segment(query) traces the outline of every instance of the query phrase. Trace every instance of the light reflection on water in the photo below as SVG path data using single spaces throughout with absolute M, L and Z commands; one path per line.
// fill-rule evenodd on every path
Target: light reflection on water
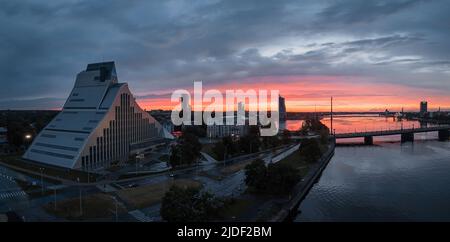
M 383 117 L 372 115 L 348 116 L 343 115 L 341 116 L 334 116 L 333 121 L 333 128 L 336 133 L 347 133 L 354 132 L 371 131 L 386 130 L 414 128 L 422 127 L 427 124 L 417 122 L 419 121 L 402 120 L 400 121 L 391 117 Z M 295 131 L 300 129 L 304 120 L 286 120 L 286 128 L 291 131 Z M 331 122 L 329 117 L 325 117 L 320 121 L 329 127 Z
M 300 206 L 300 213 L 295 221 L 450 221 L 450 142 L 437 142 L 437 132 L 416 134 L 414 143 L 408 142 L 401 145 L 399 136 L 374 137 L 376 144 L 372 146 L 338 146 L 332 159 L 323 173 L 319 181 L 314 186 Z M 369 123 L 376 128 L 389 126 L 393 128 L 398 126 L 398 122 L 378 117 L 352 117 L 346 118 L 334 119 L 334 125 L 337 133 L 353 127 L 360 129 L 364 126 L 370 127 Z M 418 122 L 404 121 L 403 125 L 420 125 Z M 360 139 L 344 141 L 362 143 Z M 327 124 L 327 119 L 322 121 Z
M 419 121 L 403 120 L 399 120 L 392 117 L 383 117 L 371 115 L 364 115 L 360 116 L 335 116 L 333 119 L 333 128 L 336 133 L 342 133 L 363 132 L 368 131 L 391 130 L 406 129 L 424 127 L 430 126 L 433 124 L 420 123 Z M 325 117 L 320 121 L 329 127 L 331 122 L 329 117 Z
M 336 133 L 346 133 L 370 131 L 391 130 L 415 128 L 430 126 L 434 124 L 425 124 L 418 121 L 413 121 L 405 120 L 399 121 L 391 117 L 383 117 L 371 115 L 362 115 L 357 117 L 353 116 L 335 116 L 333 119 L 333 128 Z M 286 120 L 286 124 L 279 126 L 282 128 L 287 127 L 285 128 L 291 131 L 298 131 L 301 127 L 304 120 Z M 415 139 L 418 140 L 435 139 L 438 137 L 436 132 L 432 132 L 428 133 L 419 133 L 415 134 Z M 391 136 L 386 136 L 374 137 L 374 142 L 400 141 L 400 135 L 393 135 Z M 340 143 L 362 143 L 364 138 L 352 138 L 350 139 L 341 139 L 336 142 Z M 331 126 L 330 117 L 325 117 L 320 121 L 329 127 Z

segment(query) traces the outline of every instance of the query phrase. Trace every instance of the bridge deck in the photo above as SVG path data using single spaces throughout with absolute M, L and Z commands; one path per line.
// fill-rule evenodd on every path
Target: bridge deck
M 337 138 L 353 138 L 362 137 L 379 136 L 396 135 L 408 133 L 415 133 L 430 132 L 444 130 L 450 130 L 450 125 L 445 125 L 447 126 L 439 126 L 423 128 L 406 129 L 394 130 L 371 131 L 365 132 L 345 133 L 335 134 L 336 139 Z

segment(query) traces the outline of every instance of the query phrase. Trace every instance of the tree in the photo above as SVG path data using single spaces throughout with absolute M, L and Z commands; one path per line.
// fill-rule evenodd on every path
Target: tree
M 28 144 L 32 141 L 25 139 L 25 135 L 29 134 L 33 137 L 43 129 L 58 112 L 54 111 L 13 111 L 9 110 L 4 113 L 0 114 L 0 127 L 6 126 L 8 131 L 7 136 L 9 144 L 13 146 L 19 147 L 25 144 Z
M 182 135 L 182 143 L 181 150 L 184 162 L 190 164 L 196 161 L 200 155 L 200 153 L 202 146 L 198 139 L 198 137 L 190 133 L 189 133 Z
M 172 167 L 176 167 L 176 166 L 180 165 L 181 159 L 181 154 L 179 145 L 172 145 L 171 148 L 171 154 L 169 160 L 169 162 Z
M 206 125 L 204 124 L 202 125 L 190 125 L 184 126 L 183 133 L 190 133 L 198 137 L 206 137 Z
M 270 194 L 283 194 L 288 193 L 300 178 L 298 171 L 293 167 L 287 164 L 281 163 L 270 164 L 266 167 L 265 162 L 259 159 L 254 161 L 245 167 L 245 181 L 248 186 L 254 188 L 256 192 Z
M 268 181 L 265 188 L 269 194 L 283 194 L 287 193 L 291 190 L 298 180 L 299 176 L 298 171 L 290 165 L 282 163 L 276 163 L 274 164 L 269 164 L 267 171 L 267 175 L 265 180 Z
M 251 140 L 249 136 L 244 136 L 239 139 L 238 144 L 239 147 L 241 152 L 248 154 L 253 152 L 251 145 Z
M 299 130 L 299 134 L 302 135 L 308 135 L 308 130 L 309 128 L 305 125 L 303 124 L 301 128 Z
M 259 159 L 253 161 L 245 167 L 245 181 L 246 185 L 253 187 L 257 189 L 263 189 L 265 186 L 266 172 L 267 172 L 265 164 L 263 160 Z
M 279 146 L 281 143 L 280 138 L 279 140 L 278 136 L 265 136 L 261 139 L 263 140 L 262 142 L 265 149 L 273 148 Z
M 228 158 L 226 157 L 231 156 L 239 153 L 238 143 L 234 141 L 233 140 L 230 136 L 226 136 L 228 137 L 223 137 L 221 141 L 217 142 L 212 149 L 218 160 L 222 160 Z
M 322 154 L 320 147 L 320 145 L 317 139 L 306 139 L 301 142 L 300 148 L 299 146 L 300 152 L 299 151 L 300 155 L 302 157 L 308 162 L 312 163 L 318 161 Z
M 248 137 L 250 140 L 251 148 L 252 152 L 256 152 L 260 150 L 261 143 L 260 139 L 260 135 L 259 128 L 258 126 L 250 126 L 249 131 Z
M 302 128 L 299 130 L 300 134 L 305 135 L 309 134 L 308 133 L 308 132 L 321 133 L 322 131 L 325 132 L 329 133 L 329 131 L 328 127 L 321 122 L 318 118 L 307 118 L 302 125 Z
M 183 133 L 179 140 L 178 144 L 172 147 L 172 153 L 170 159 L 170 164 L 174 167 L 185 164 L 189 165 L 190 164 L 195 163 L 200 155 L 200 151 L 202 147 L 199 141 L 197 136 L 196 136 L 191 133 Z
M 213 146 L 212 150 L 215 155 L 217 160 L 223 160 L 225 157 L 225 152 L 226 148 L 222 141 L 219 141 Z
M 201 191 L 197 188 L 181 188 L 177 186 L 172 186 L 168 192 L 163 196 L 160 212 L 163 219 L 169 222 L 201 222 L 214 220 L 217 217 L 220 210 L 224 205 L 223 201 L 215 197 L 210 193 Z
M 226 151 L 227 155 L 233 155 L 238 153 L 239 151 L 238 147 L 237 146 L 237 142 L 234 141 L 231 136 L 227 136 L 222 138 L 222 142 L 226 148 Z
M 261 144 L 260 137 L 258 136 L 254 136 L 256 135 L 251 133 L 247 135 L 240 137 L 239 141 L 238 142 L 238 146 L 241 152 L 248 154 L 249 153 L 254 153 L 259 151 Z
M 291 141 L 290 132 L 288 130 L 284 130 L 282 134 L 282 143 L 285 144 L 289 144 Z
M 319 131 L 320 139 L 320 143 L 324 145 L 327 145 L 329 142 L 329 134 L 328 129 L 324 130 Z
M 25 133 L 24 128 L 22 125 L 17 122 L 8 122 L 7 127 L 7 135 L 8 143 L 17 147 L 21 146 L 24 142 L 24 138 L 23 137 Z

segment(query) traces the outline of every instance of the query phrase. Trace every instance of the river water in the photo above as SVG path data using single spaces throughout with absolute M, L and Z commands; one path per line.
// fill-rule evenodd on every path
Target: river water
M 319 181 L 313 187 L 299 208 L 300 212 L 295 221 L 450 221 L 450 141 L 442 142 L 437 141 L 437 132 L 416 134 L 414 143 L 408 142 L 401 145 L 399 136 L 388 136 L 381 138 L 374 138 L 375 146 L 347 145 L 341 143 L 362 143 L 361 139 L 338 141 L 342 144 L 336 148 L 334 156 L 323 173 Z M 392 129 L 400 127 L 421 126 L 418 122 L 405 121 L 400 122 L 382 117 L 338 117 L 332 121 L 337 133 L 357 130 Z M 288 121 L 286 127 L 292 127 L 299 121 Z M 329 125 L 328 119 L 322 121 Z

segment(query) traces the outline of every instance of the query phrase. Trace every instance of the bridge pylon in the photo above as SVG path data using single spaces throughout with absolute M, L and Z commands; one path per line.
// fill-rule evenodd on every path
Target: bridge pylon
M 450 137 L 450 130 L 444 129 L 443 130 L 439 130 L 438 133 L 439 142 L 440 141 L 448 141 Z
M 365 136 L 364 139 L 364 144 L 367 145 L 373 145 L 373 136 Z
M 401 143 L 408 142 L 414 142 L 414 133 L 412 132 L 408 133 L 402 133 L 401 136 Z

